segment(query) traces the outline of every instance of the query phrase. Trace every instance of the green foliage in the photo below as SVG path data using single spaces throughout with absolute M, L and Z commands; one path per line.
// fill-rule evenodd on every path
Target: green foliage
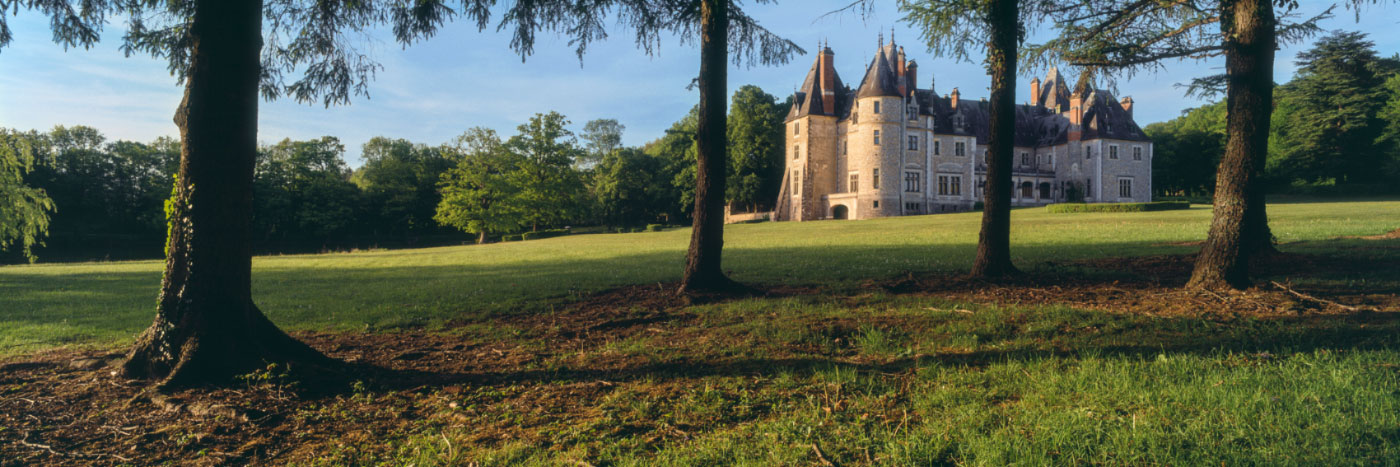
M 651 232 L 658 232 L 663 230 L 667 227 L 663 224 L 648 224 L 646 227 L 646 231 Z
M 525 232 L 519 235 L 521 240 L 531 240 L 557 237 L 571 234 L 572 233 L 570 229 L 549 229 L 545 230 Z
M 1098 212 L 1143 212 L 1190 209 L 1190 203 L 1183 201 L 1158 201 L 1143 203 L 1058 203 L 1045 206 L 1048 213 L 1075 213 Z
M 594 166 L 598 164 L 608 155 L 622 148 L 621 136 L 626 127 L 614 119 L 595 119 L 586 123 L 580 137 L 587 142 L 578 158 L 577 163 L 582 166 Z
M 1279 88 L 1276 94 L 1277 108 L 1274 121 L 1275 134 L 1267 169 L 1270 176 L 1287 182 L 1298 181 L 1313 183 L 1360 184 L 1377 183 L 1388 179 L 1385 172 L 1400 159 L 1400 154 L 1378 145 L 1387 126 L 1383 111 L 1390 102 L 1400 100 L 1400 94 L 1391 93 L 1384 85 L 1400 65 L 1400 61 L 1382 59 L 1377 56 L 1372 43 L 1360 32 L 1336 32 L 1318 40 L 1311 49 L 1299 53 L 1297 63 L 1300 67 L 1295 78 Z
M 457 138 L 453 150 L 457 165 L 443 174 L 440 184 L 441 200 L 436 209 L 435 220 L 441 224 L 467 232 L 485 235 L 495 232 L 507 232 L 523 227 L 522 206 L 516 202 L 519 193 L 518 178 L 513 175 L 524 162 L 521 156 L 507 149 L 493 130 L 482 128 L 473 128 Z
M 583 215 L 585 189 L 581 174 L 572 167 L 581 153 L 571 131 L 564 128 L 571 123 L 561 114 L 552 111 L 545 114 L 537 114 L 526 123 L 517 127 L 518 134 L 507 140 L 502 147 L 519 156 L 517 165 L 504 173 L 513 180 L 517 189 L 513 201 L 518 208 L 521 223 L 533 227 L 564 224 Z
M 32 252 L 34 245 L 41 245 L 49 227 L 49 215 L 54 209 L 54 204 L 43 189 L 29 187 L 23 178 L 34 168 L 34 152 L 33 143 L 37 136 L 32 133 L 28 135 L 7 129 L 0 129 L 0 252 L 17 245 L 26 259 L 32 263 L 36 258 Z
M 654 155 L 635 148 L 624 148 L 606 155 L 592 173 L 592 197 L 596 204 L 597 214 L 602 222 L 613 225 L 622 225 L 684 218 L 677 201 L 680 195 L 672 183 L 677 165 L 663 155 Z
M 375 235 L 405 237 L 435 232 L 437 228 L 434 218 L 440 200 L 437 185 L 443 173 L 453 166 L 453 161 L 448 157 L 447 148 L 431 147 L 401 139 L 375 137 L 364 144 L 362 152 L 364 163 L 352 176 L 350 180 L 363 190 L 371 210 L 366 221 L 375 227 Z
M 349 180 L 351 172 L 342 158 L 345 148 L 336 137 L 326 136 L 316 140 L 298 141 L 286 139 L 275 145 L 262 148 L 257 158 L 254 176 L 254 207 L 253 228 L 255 237 L 261 243 L 276 241 L 317 245 L 348 236 L 359 218 L 362 202 L 360 189 Z
M 1338 32 L 1320 39 L 1313 48 L 1298 54 L 1299 73 L 1294 80 L 1276 88 L 1268 155 L 1263 174 L 1271 190 L 1299 193 L 1372 194 L 1395 190 L 1388 181 L 1400 176 L 1400 119 L 1400 58 L 1377 58 L 1371 42 L 1361 33 Z M 1213 192 L 1216 169 L 1225 144 L 1225 101 L 1187 110 L 1177 119 L 1148 125 L 1144 130 L 1154 142 L 1153 187 L 1159 196 L 1202 196 Z
M 436 220 L 443 225 L 478 234 L 511 231 L 524 227 L 558 225 L 583 216 L 585 188 L 582 174 L 572 167 L 580 152 L 566 126 L 569 122 L 557 112 L 537 115 L 517 129 L 521 132 L 502 143 L 493 131 L 479 128 L 470 130 L 459 138 L 454 150 L 457 166 L 444 175 L 441 184 L 442 201 L 437 208 Z
M 784 119 L 788 109 L 779 106 L 776 98 L 756 86 L 747 85 L 740 88 L 734 93 L 727 122 L 727 138 L 729 146 L 729 172 L 726 197 L 729 204 L 745 208 L 751 212 L 772 208 L 776 201 L 781 184 L 785 150 Z
M 676 209 L 688 217 L 694 208 L 695 198 L 697 149 L 695 143 L 695 134 L 698 127 L 698 106 L 692 108 L 687 115 L 667 129 L 664 136 L 645 145 L 643 149 L 646 153 L 666 161 L 668 173 L 673 174 L 671 180 L 672 189 L 679 194 L 676 198 Z

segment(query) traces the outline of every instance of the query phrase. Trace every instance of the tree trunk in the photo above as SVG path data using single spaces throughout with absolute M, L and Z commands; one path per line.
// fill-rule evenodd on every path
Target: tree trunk
M 1235 0 L 1222 2 L 1221 27 L 1225 38 L 1227 81 L 1227 145 L 1218 170 L 1212 222 L 1208 237 L 1199 254 L 1188 287 L 1195 289 L 1245 288 L 1249 286 L 1249 261 L 1252 255 L 1261 249 L 1261 239 L 1268 237 L 1266 216 L 1257 180 L 1266 156 L 1272 106 L 1274 53 L 1276 45 L 1274 12 L 1270 0 Z
M 257 140 L 262 1 L 198 0 L 190 32 L 190 66 L 184 98 L 173 119 L 181 131 L 182 147 L 175 209 L 167 238 L 167 257 L 155 321 L 137 340 L 122 369 L 131 378 L 161 379 L 163 389 L 229 381 L 235 376 L 263 368 L 269 363 L 325 363 L 329 360 L 313 349 L 283 333 L 258 310 L 251 300 L 251 251 L 252 183 Z
M 1257 184 L 1250 197 L 1246 213 L 1247 231 L 1250 235 L 1245 243 L 1248 249 L 1247 255 L 1252 258 L 1278 253 L 1271 230 L 1268 224 L 1265 196 L 1266 187 L 1261 184 Z M 1265 161 L 1256 161 L 1256 177 L 1262 172 Z
M 483 244 L 487 243 L 487 231 L 484 229 L 478 233 L 477 244 Z
M 721 256 L 723 245 L 723 213 L 725 204 L 727 152 L 726 140 L 728 0 L 703 0 L 701 4 L 701 64 L 698 82 L 700 101 L 696 134 L 697 154 L 696 186 L 692 236 L 680 289 L 680 293 L 722 290 L 734 285 L 721 271 Z
M 1016 0 L 994 0 L 990 6 L 989 17 L 990 35 L 988 49 L 992 80 L 990 103 L 990 136 L 987 160 L 987 172 L 982 223 L 977 252 L 972 271 L 973 277 L 998 278 L 1019 273 L 1011 261 L 1009 243 L 1012 163 L 1013 159 L 1015 123 L 1015 78 L 1017 57 L 1019 20 L 1018 6 Z

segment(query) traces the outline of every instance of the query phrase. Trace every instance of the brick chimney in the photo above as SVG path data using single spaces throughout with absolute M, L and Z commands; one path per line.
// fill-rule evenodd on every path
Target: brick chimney
M 1070 127 L 1068 131 L 1068 141 L 1080 141 L 1082 138 L 1082 123 L 1084 112 L 1084 96 L 1078 90 L 1071 92 L 1069 106 L 1069 113 Z
M 1036 105 L 1041 105 L 1040 97 L 1041 93 L 1041 81 L 1036 77 L 1031 80 L 1031 97 L 1030 102 Z
M 903 47 L 899 46 L 897 49 L 895 64 L 897 79 L 898 83 L 897 88 L 902 98 L 908 95 L 908 88 L 906 78 L 907 68 L 907 64 Z M 893 31 L 891 44 L 893 45 Z
M 958 107 L 960 99 L 960 93 L 957 87 L 954 87 L 949 96 L 951 109 L 956 111 Z
M 917 63 L 911 59 L 907 64 L 906 71 L 907 77 L 905 81 L 911 89 L 917 89 Z
M 1127 113 L 1130 120 L 1133 116 L 1133 106 L 1134 100 L 1129 96 L 1125 96 L 1121 101 L 1121 106 Z
M 835 85 L 834 54 L 832 50 L 828 47 L 823 47 L 819 57 L 819 83 L 821 95 L 822 108 L 824 112 L 832 115 L 836 114 L 835 103 L 836 92 Z

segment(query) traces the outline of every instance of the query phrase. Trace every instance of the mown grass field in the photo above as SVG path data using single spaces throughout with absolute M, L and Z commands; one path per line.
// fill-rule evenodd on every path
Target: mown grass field
M 254 299 L 278 325 L 295 330 L 341 330 L 435 328 L 449 322 L 478 320 L 496 314 L 545 310 L 572 297 L 610 287 L 678 280 L 689 233 L 685 228 L 665 232 L 587 235 L 489 245 L 331 254 L 258 257 L 254 262 Z M 882 279 L 907 272 L 958 271 L 970 267 L 980 221 L 978 212 L 853 222 L 774 223 L 727 226 L 725 264 L 737 280 L 758 284 L 821 284 L 839 288 L 865 279 Z M 0 267 L 0 357 L 61 345 L 107 345 L 125 342 L 151 322 L 161 269 L 160 261 L 51 264 Z M 1018 209 L 1013 214 L 1012 251 L 1021 267 L 1031 269 L 1084 258 L 1193 252 L 1194 246 L 1174 245 L 1203 239 L 1209 223 L 1209 207 L 1195 206 L 1191 210 L 1149 213 L 1049 214 L 1040 209 Z M 1380 234 L 1400 227 L 1400 201 L 1277 204 L 1270 207 L 1271 226 L 1286 250 L 1316 251 L 1346 245 L 1348 241 L 1327 241 L 1336 237 Z
M 1275 465 L 1400 464 L 1400 311 L 1258 317 L 1224 310 L 1211 316 L 1168 316 L 1082 308 L 1050 302 L 992 303 L 932 292 L 904 292 L 868 282 L 967 269 L 976 244 L 978 213 L 866 221 L 735 225 L 727 228 L 726 266 L 740 282 L 802 288 L 794 292 L 692 305 L 595 295 L 605 289 L 676 281 L 689 231 L 586 235 L 496 245 L 256 258 L 254 298 L 280 326 L 297 330 L 335 356 L 389 367 L 413 382 L 406 387 L 358 386 L 342 395 L 291 404 L 266 426 L 208 420 L 172 425 L 137 441 L 152 455 L 140 463 L 187 460 L 343 465 L 583 465 L 749 465 L 1264 464 Z M 0 353 L 6 361 L 56 346 L 107 348 L 127 342 L 151 320 L 159 262 L 126 262 L 0 267 Z M 1027 208 L 1013 213 L 1013 254 L 1033 274 L 1101 277 L 1105 288 L 1117 277 L 1079 262 L 1096 258 L 1191 253 L 1208 228 L 1209 209 L 1198 206 L 1186 211 L 1058 214 Z M 1272 271 L 1267 277 L 1314 290 L 1352 290 L 1392 296 L 1400 292 L 1400 239 L 1355 239 L 1400 229 L 1400 201 L 1277 203 L 1269 211 L 1281 250 L 1356 263 L 1356 268 Z M 248 394 L 269 390 L 266 383 L 227 395 L 231 405 L 250 404 Z M 241 454 L 253 439 L 293 447 Z M 39 397 L 0 384 L 0 406 L 8 393 Z M 87 446 L 119 446 L 120 437 Z M 0 416 L 0 440 L 8 439 L 4 416 Z

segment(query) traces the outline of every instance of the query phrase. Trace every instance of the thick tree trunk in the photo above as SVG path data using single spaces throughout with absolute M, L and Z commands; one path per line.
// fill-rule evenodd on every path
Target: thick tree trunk
M 726 139 L 728 6 L 728 0 L 703 0 L 701 4 L 701 64 L 698 84 L 700 99 L 696 136 L 697 150 L 697 164 L 695 201 L 692 236 L 680 289 L 680 293 L 721 290 L 731 287 L 734 283 L 723 274 L 721 267 L 721 257 L 723 245 L 723 214 L 725 202 L 727 153 Z
M 1015 122 L 1015 77 L 1018 45 L 1019 13 L 1016 0 L 993 0 L 989 10 L 990 34 L 988 50 L 992 79 L 990 103 L 990 138 L 987 159 L 987 172 L 982 223 L 977 252 L 972 271 L 973 277 L 998 278 L 1019 273 L 1011 261 L 1009 244 L 1011 189 L 1011 175 L 1013 159 Z
M 282 332 L 259 311 L 251 300 L 251 250 L 252 182 L 257 140 L 262 1 L 198 0 L 191 29 L 190 68 L 184 98 L 175 116 L 182 140 L 176 208 L 167 240 L 167 257 L 155 321 L 139 338 L 122 370 L 127 377 L 162 380 L 161 387 L 169 388 L 223 382 L 271 363 L 325 363 L 326 357 Z
M 478 233 L 477 244 L 483 244 L 487 243 L 487 231 L 483 229 L 483 230 Z
M 1274 53 L 1276 45 L 1274 12 L 1270 0 L 1234 0 L 1223 2 L 1221 27 L 1224 34 L 1227 63 L 1227 146 L 1218 171 L 1211 228 L 1195 264 L 1188 288 L 1199 289 L 1244 288 L 1249 286 L 1249 262 L 1252 255 L 1262 249 L 1261 240 L 1268 237 L 1267 222 L 1257 178 L 1266 156 L 1272 106 Z

